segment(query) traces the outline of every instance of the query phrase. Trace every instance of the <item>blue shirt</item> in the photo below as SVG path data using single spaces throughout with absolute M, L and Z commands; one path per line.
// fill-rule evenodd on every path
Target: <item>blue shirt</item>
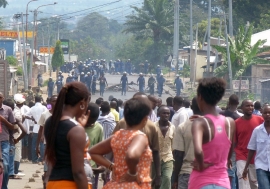
M 255 168 L 257 169 L 261 169 L 265 171 L 270 171 L 270 135 L 268 135 L 263 123 L 254 129 L 248 145 L 247 148 L 250 150 L 254 150 L 256 151 L 255 162 Z

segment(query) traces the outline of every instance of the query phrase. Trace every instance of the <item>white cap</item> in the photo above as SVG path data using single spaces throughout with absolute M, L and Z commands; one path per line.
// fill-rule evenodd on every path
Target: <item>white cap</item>
M 14 100 L 16 104 L 21 104 L 25 102 L 25 97 L 21 94 L 15 94 L 14 96 Z
M 159 74 L 162 76 L 163 76 L 163 73 Z
M 177 74 L 176 77 L 179 77 L 179 74 Z

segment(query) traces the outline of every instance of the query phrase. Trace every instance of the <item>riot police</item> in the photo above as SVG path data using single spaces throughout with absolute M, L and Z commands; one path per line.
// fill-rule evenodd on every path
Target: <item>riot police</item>
M 161 73 L 160 76 L 159 76 L 157 81 L 158 85 L 158 92 L 160 98 L 161 96 L 163 91 L 163 87 L 165 82 L 164 76 L 163 78 L 163 73 Z
M 92 74 L 93 74 L 92 79 L 92 94 L 95 95 L 96 89 L 97 76 L 96 71 L 93 71 Z
M 121 95 L 124 95 L 122 94 L 126 95 L 127 88 L 128 82 L 128 80 L 126 72 L 124 72 L 123 75 L 120 80 L 120 84 L 122 84 L 122 90 Z
M 61 89 L 62 89 L 63 85 L 63 81 L 61 77 L 58 77 L 56 83 L 57 90 L 57 94 L 59 94 Z
M 181 79 L 180 79 L 178 74 L 177 73 L 176 78 L 174 82 L 175 87 L 176 85 L 176 96 L 180 96 L 181 90 L 182 88 L 183 90 L 183 84 Z
M 92 80 L 92 76 L 89 71 L 88 73 L 87 71 L 87 75 L 85 77 L 85 83 L 87 87 L 89 92 L 91 92 L 91 86 Z
M 156 81 L 152 73 L 148 80 L 148 84 L 150 95 L 154 95 L 154 89 Z
M 144 92 L 145 82 L 145 78 L 144 78 L 142 73 L 140 73 L 139 78 L 137 80 L 137 84 L 139 84 L 139 91 L 143 93 Z
M 54 83 L 52 79 L 52 77 L 50 77 L 48 82 L 47 87 L 48 96 L 50 99 L 53 94 L 54 87 Z

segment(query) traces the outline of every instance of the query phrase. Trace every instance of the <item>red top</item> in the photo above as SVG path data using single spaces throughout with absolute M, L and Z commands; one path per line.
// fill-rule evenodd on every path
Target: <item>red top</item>
M 235 141 L 236 147 L 235 145 L 236 160 L 247 160 L 248 152 L 248 151 L 247 147 L 253 131 L 257 126 L 261 125 L 264 121 L 264 120 L 261 116 L 253 115 L 252 114 L 252 118 L 248 120 L 243 119 L 242 117 L 238 118 L 235 122 L 236 126 L 235 137 Z M 254 156 L 251 161 L 251 164 L 254 164 Z

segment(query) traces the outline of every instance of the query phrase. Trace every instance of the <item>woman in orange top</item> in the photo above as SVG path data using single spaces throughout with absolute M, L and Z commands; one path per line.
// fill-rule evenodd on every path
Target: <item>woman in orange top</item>
M 127 189 L 138 189 L 136 188 L 151 189 L 150 167 L 152 159 L 152 153 L 150 149 L 148 144 L 148 140 L 145 134 L 140 131 L 145 125 L 147 121 L 149 114 L 151 110 L 150 102 L 148 100 L 140 98 L 132 99 L 127 101 L 124 108 L 124 117 L 127 124 L 127 129 L 124 130 L 122 129 L 116 132 L 113 136 L 102 142 L 92 147 L 89 152 L 93 161 L 100 165 L 102 165 L 113 171 L 112 181 L 108 182 L 104 187 L 104 189 L 120 189 L 118 188 Z M 114 164 L 102 156 L 109 153 L 110 153 L 113 152 L 115 163 Z

